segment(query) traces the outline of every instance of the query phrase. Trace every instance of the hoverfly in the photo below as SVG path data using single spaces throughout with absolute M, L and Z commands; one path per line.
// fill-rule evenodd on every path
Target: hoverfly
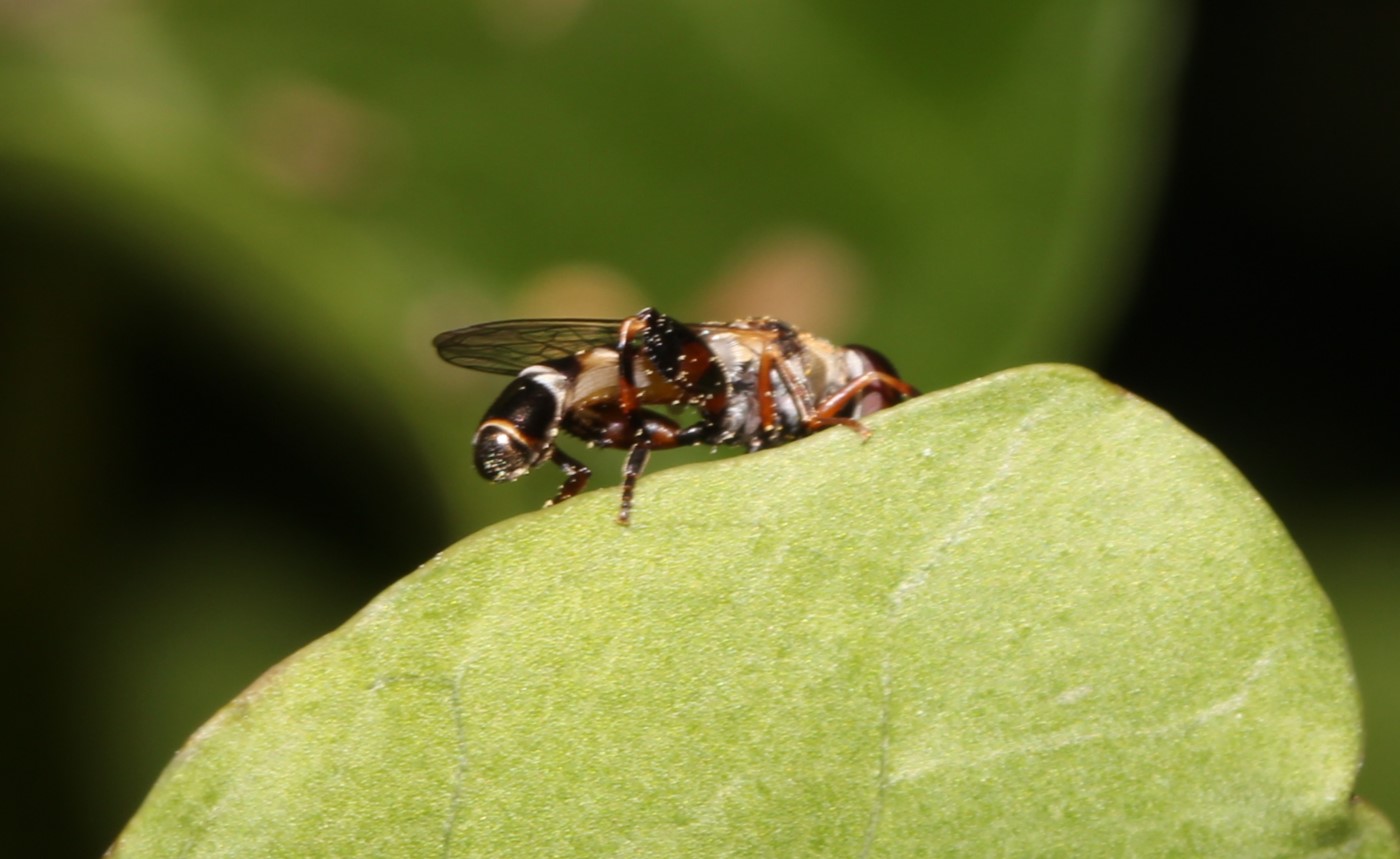
M 491 322 L 445 332 L 432 341 L 443 359 L 460 367 L 515 377 L 487 411 L 473 439 L 476 469 L 484 478 L 496 482 L 514 481 L 545 461 L 554 462 L 566 477 L 552 505 L 583 491 L 591 470 L 555 446 L 560 430 L 595 446 L 627 449 L 618 522 L 629 524 L 635 485 L 653 450 L 692 445 L 736 445 L 751 451 L 777 446 L 838 424 L 870 437 L 859 418 L 918 394 L 880 353 L 863 346 L 838 346 L 771 317 L 753 317 L 725 323 L 683 324 L 649 307 L 626 319 L 525 319 Z M 700 419 L 687 427 L 647 406 L 694 407 Z

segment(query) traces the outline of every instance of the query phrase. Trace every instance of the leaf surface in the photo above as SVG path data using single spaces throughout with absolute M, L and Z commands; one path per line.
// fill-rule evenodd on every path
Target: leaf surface
M 1360 754 L 1358 705 L 1343 641 L 1329 605 L 1278 520 L 1219 453 L 1156 409 L 1076 367 L 1040 366 L 1011 371 L 921 398 L 874 417 L 868 444 L 840 428 L 779 450 L 650 475 L 641 482 L 632 528 L 615 525 L 616 493 L 606 490 L 500 524 L 462 541 L 379 597 L 350 622 L 279 666 L 202 728 L 167 770 L 114 849 L 115 856 L 791 856 L 1032 855 L 1397 856 L 1385 819 L 1350 800 Z

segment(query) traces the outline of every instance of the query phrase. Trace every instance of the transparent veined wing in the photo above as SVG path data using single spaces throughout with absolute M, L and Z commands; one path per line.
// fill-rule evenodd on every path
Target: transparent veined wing
M 596 347 L 615 345 L 622 320 L 571 318 L 518 319 L 489 322 L 441 333 L 434 338 L 433 345 L 444 360 L 457 366 L 489 373 L 515 375 L 525 367 L 545 361 L 567 357 Z

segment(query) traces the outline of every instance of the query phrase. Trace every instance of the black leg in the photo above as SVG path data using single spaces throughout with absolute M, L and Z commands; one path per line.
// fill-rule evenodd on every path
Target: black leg
M 639 442 L 630 449 L 623 471 L 622 494 L 621 506 L 618 516 L 619 524 L 630 525 L 630 515 L 635 487 L 639 477 L 645 467 L 650 455 L 651 447 L 644 442 Z
M 582 491 L 585 487 L 591 475 L 591 471 L 584 464 L 565 454 L 557 448 L 553 448 L 550 458 L 564 473 L 567 478 L 554 498 L 547 502 L 546 506 L 554 505 L 570 498 Z

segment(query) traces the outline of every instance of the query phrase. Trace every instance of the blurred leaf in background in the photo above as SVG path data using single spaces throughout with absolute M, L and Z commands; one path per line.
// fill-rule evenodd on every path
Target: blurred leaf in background
M 485 486 L 470 469 L 469 433 L 498 382 L 439 365 L 427 344 L 433 332 L 489 319 L 525 315 L 621 315 L 651 303 L 686 319 L 772 313 L 840 340 L 859 338 L 890 354 L 906 376 L 931 389 L 1026 360 L 1087 360 L 1118 318 L 1162 155 L 1181 27 L 1176 4 L 1025 0 L 991 7 L 816 3 L 435 2 L 411 5 L 107 0 L 0 0 L 0 225 L 6 238 L 0 331 L 6 625 L 26 706 L 16 709 L 15 767 L 32 789 L 7 811 L 15 846 L 89 855 L 112 837 L 183 736 L 279 655 L 326 630 L 454 537 L 540 503 L 556 486 L 543 476 L 511 486 Z

